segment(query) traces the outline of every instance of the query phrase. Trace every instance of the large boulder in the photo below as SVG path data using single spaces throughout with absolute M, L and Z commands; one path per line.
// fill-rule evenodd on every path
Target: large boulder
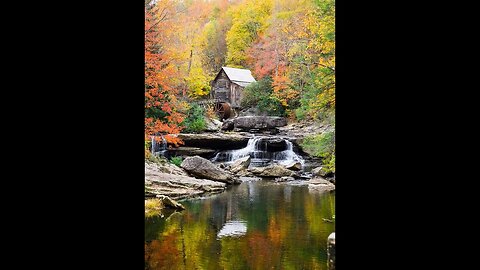
M 287 169 L 283 166 L 277 164 L 273 164 L 265 167 L 254 167 L 249 169 L 249 171 L 255 175 L 265 177 L 274 177 L 291 176 L 295 176 L 295 173 L 292 171 Z
M 233 119 L 234 127 L 240 130 L 267 130 L 274 129 L 278 127 L 282 127 L 287 125 L 286 118 L 282 117 L 266 116 L 242 116 Z
M 196 177 L 209 179 L 215 181 L 223 182 L 229 184 L 233 184 L 235 180 L 234 176 L 229 172 L 225 170 L 220 168 L 207 159 L 197 156 L 188 157 L 182 162 L 181 167 L 187 171 L 190 174 Z
M 206 148 L 222 150 L 239 149 L 247 146 L 248 141 L 252 135 L 247 135 L 236 133 L 203 133 L 201 134 L 178 134 L 177 136 L 184 142 L 183 146 L 187 147 L 191 147 Z
M 231 164 L 229 168 L 230 172 L 235 173 L 237 173 L 243 170 L 247 169 L 250 164 L 251 160 L 251 157 L 249 156 L 245 156 L 247 157 L 240 158 L 235 161 Z

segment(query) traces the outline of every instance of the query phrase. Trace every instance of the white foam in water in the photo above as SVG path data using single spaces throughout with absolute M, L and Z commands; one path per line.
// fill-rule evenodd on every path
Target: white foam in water
M 255 151 L 255 146 L 261 138 L 262 137 L 255 138 L 256 137 L 249 139 L 249 140 L 246 147 L 241 149 L 235 150 L 231 150 L 223 152 L 219 152 L 213 159 L 213 161 L 216 161 L 223 158 L 221 157 L 224 156 L 224 160 L 228 163 L 228 162 L 232 162 L 240 158 L 248 156 L 251 152 Z
M 153 156 L 155 153 L 156 143 L 155 136 L 151 136 L 152 145 L 151 148 L 151 152 Z
M 252 163 L 259 163 L 261 164 L 268 163 L 271 161 L 282 164 L 289 164 L 293 162 L 299 162 L 304 166 L 304 161 L 302 157 L 296 154 L 293 150 L 293 144 L 289 141 L 285 139 L 284 140 L 287 146 L 287 150 L 276 152 L 269 152 L 261 150 L 261 146 L 259 142 L 263 139 L 269 139 L 266 137 L 252 137 L 248 142 L 246 147 L 241 149 L 235 150 L 223 151 L 218 153 L 211 161 L 222 161 L 226 163 L 231 163 L 240 158 L 245 157 L 249 155 L 252 156 Z M 262 149 L 266 149 L 265 145 Z M 266 140 L 263 141 L 267 144 Z
M 241 220 L 237 220 L 233 221 L 233 220 L 225 223 L 221 230 L 218 232 L 217 237 L 219 239 L 225 237 L 237 237 L 242 236 L 246 234 L 247 230 L 246 222 Z
M 278 163 L 283 164 L 288 164 L 292 162 L 292 161 L 299 162 L 300 162 L 303 167 L 304 163 L 304 159 L 293 151 L 293 145 L 290 141 L 286 140 L 285 139 L 287 146 L 287 150 L 282 151 L 274 154 L 274 160 L 278 161 Z

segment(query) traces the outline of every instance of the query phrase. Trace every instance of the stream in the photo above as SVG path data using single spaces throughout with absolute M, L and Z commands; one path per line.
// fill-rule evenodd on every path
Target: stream
M 180 212 L 170 211 L 164 212 L 163 216 L 145 218 L 145 269 L 327 269 L 327 236 L 336 229 L 333 217 L 335 210 L 335 193 L 322 193 L 311 191 L 300 181 L 288 183 L 276 183 L 266 179 L 230 186 L 225 192 L 201 198 L 189 199 L 180 201 L 187 209 Z
M 187 199 L 180 201 L 187 209 L 179 212 L 164 209 L 162 216 L 145 217 L 145 269 L 316 269 L 327 270 L 327 239 L 330 233 L 335 232 L 335 193 L 309 190 L 308 186 L 301 180 L 276 183 L 273 178 L 244 182 L 238 185 L 229 186 L 226 191 L 213 195 Z M 210 159 L 213 163 L 228 165 L 240 158 L 250 156 L 251 160 L 249 167 L 263 167 L 272 164 L 282 164 L 298 163 L 303 174 L 307 171 L 308 165 L 292 143 L 287 138 L 253 135 L 244 148 L 217 151 Z M 166 143 L 161 140 L 152 146 L 152 154 L 166 155 Z

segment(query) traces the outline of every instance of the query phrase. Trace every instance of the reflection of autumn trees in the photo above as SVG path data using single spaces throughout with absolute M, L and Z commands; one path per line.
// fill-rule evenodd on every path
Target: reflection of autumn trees
M 294 187 L 288 188 L 278 185 L 270 185 L 264 186 L 260 183 L 237 185 L 230 191 L 215 196 L 209 199 L 183 202 L 187 210 L 171 216 L 169 220 L 158 226 L 157 239 L 146 244 L 146 269 L 322 269 L 326 270 L 326 239 L 334 229 L 334 223 L 325 223 L 322 218 L 330 219 L 334 212 L 334 194 L 323 194 L 309 193 L 307 187 Z M 228 220 L 234 218 L 245 220 L 247 224 L 247 234 L 237 238 L 227 237 L 217 240 L 217 234 Z
M 178 235 L 168 235 L 159 240 L 154 240 L 147 244 L 145 249 L 146 269 L 179 269 L 181 261 L 181 256 L 180 252 L 176 246 Z

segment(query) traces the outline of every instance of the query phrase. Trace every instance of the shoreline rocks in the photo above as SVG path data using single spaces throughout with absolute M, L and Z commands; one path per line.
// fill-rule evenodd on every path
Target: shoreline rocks
M 178 199 L 197 196 L 207 193 L 216 193 L 224 191 L 226 188 L 226 184 L 221 182 L 212 181 L 207 179 L 199 179 L 188 176 L 186 172 L 177 167 L 184 175 L 168 173 L 165 173 L 165 168 L 170 166 L 166 164 L 149 163 L 145 162 L 145 197 L 155 197 L 158 195 L 164 195 L 174 199 Z

